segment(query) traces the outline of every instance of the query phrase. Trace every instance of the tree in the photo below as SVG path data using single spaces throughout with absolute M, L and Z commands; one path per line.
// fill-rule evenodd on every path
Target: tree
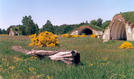
M 2 34 L 2 30 L 0 28 L 0 34 Z
M 52 21 L 47 20 L 46 24 L 44 25 L 43 26 L 42 30 L 40 31 L 48 31 L 54 33 L 54 27 L 51 22 Z
M 101 27 L 103 20 L 100 18 L 98 18 L 97 21 L 97 26 Z
M 2 34 L 8 34 L 6 30 L 4 28 L 2 31 Z
M 91 20 L 90 23 L 92 25 L 97 25 L 97 21 L 95 20 Z
M 33 21 L 31 16 L 24 16 L 22 20 L 23 27 L 22 25 L 21 29 L 23 29 L 23 34 L 28 35 L 36 33 L 38 33 L 39 29 L 37 24 L 33 23 L 35 22 Z
M 109 26 L 109 25 L 111 21 L 109 20 L 105 21 L 102 25 L 103 30 L 104 29 Z

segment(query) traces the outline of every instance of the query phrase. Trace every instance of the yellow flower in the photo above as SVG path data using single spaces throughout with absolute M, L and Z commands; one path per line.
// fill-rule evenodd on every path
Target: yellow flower
M 134 48 L 132 44 L 129 42 L 128 41 L 124 42 L 123 44 L 121 44 L 120 48 Z
M 13 70 L 15 67 L 16 66 L 9 66 L 9 69 Z
M 47 75 L 47 79 L 53 79 L 51 76 Z
M 35 68 L 31 67 L 30 66 L 29 71 L 33 72 L 31 71 L 35 71 Z
M 55 44 L 51 43 L 52 44 L 48 44 L 47 47 L 55 47 Z
M 105 62 L 108 58 L 106 57 L 104 57 Z
M 61 37 L 70 38 L 72 36 L 68 34 L 64 34 L 62 35 L 61 36 Z
M 79 35 L 72 35 L 70 36 L 74 38 L 79 37 Z
M 6 58 L 2 58 L 2 61 L 5 62 L 8 60 Z
M 37 46 L 44 47 L 42 46 L 49 47 L 56 47 L 54 46 L 59 45 L 58 35 L 56 35 L 51 32 L 44 31 L 46 32 L 42 32 L 38 35 L 35 34 L 30 36 L 32 42 L 28 45 L 31 46 Z
M 87 37 L 87 35 L 80 35 L 80 37 Z
M 92 38 L 96 38 L 98 36 L 93 34 L 89 36 Z
M 93 64 L 90 64 L 90 66 L 93 66 Z
M 29 58 L 31 59 L 37 59 L 37 56 L 33 56 L 31 57 Z
M 17 62 L 18 61 L 22 61 L 23 59 L 24 58 L 14 57 L 12 58 Z
M 38 77 L 37 78 L 43 77 L 45 75 L 41 74 L 36 76 Z
M 8 36 L 8 34 L 0 34 L 0 36 Z

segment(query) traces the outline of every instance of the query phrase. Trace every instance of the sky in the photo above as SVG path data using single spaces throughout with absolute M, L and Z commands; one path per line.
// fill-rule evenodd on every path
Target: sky
M 89 22 L 92 20 L 96 19 L 101 18 L 105 21 L 106 20 L 112 20 L 112 17 L 116 14 L 120 13 L 121 12 L 134 11 L 134 0 L 0 0 L 0 28 L 5 29 L 6 29 L 11 25 L 17 25 L 22 24 L 21 21 L 24 16 L 28 16 L 31 15 L 34 22 L 38 24 L 40 28 L 45 24 L 47 20 L 50 20 L 54 25 L 69 24 L 78 24 L 82 22 L 87 20 Z

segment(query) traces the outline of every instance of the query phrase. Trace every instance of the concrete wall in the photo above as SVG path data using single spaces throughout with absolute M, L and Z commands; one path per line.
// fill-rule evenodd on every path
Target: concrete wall
M 110 28 L 108 26 L 105 30 L 102 38 L 104 42 L 106 42 L 110 40 Z
M 127 40 L 130 41 L 134 41 L 134 28 L 132 28 L 127 22 L 126 24 L 126 28 Z
M 118 30 L 120 30 L 119 28 L 118 30 L 116 28 L 112 28 L 115 27 L 113 26 L 116 22 L 115 21 L 120 21 L 125 24 L 125 30 L 126 30 L 126 40 L 128 40 L 128 41 L 134 41 L 134 28 L 127 22 L 125 20 L 121 14 L 119 15 L 114 16 L 114 18 L 113 18 L 112 22 L 110 24 L 105 30 L 103 35 L 103 40 L 105 43 L 106 41 L 111 40 L 111 36 L 110 35 L 111 35 L 111 31 L 113 29 L 117 30 L 116 32 L 118 32 Z M 119 27 L 119 26 L 118 27 Z

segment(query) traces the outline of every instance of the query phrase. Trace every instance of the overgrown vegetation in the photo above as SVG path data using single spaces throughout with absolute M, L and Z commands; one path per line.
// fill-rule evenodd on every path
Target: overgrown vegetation
M 24 16 L 22 19 L 22 25 L 12 25 L 6 30 L 3 29 L 2 31 L 0 28 L 0 34 L 8 34 L 10 30 L 10 28 L 14 28 L 12 29 L 20 34 L 18 35 L 29 35 L 37 33 L 38 34 L 40 32 L 46 31 L 51 32 L 55 34 L 59 34 L 57 35 L 61 34 L 70 33 L 74 30 L 82 26 L 87 25 L 88 25 L 95 29 L 99 30 L 103 30 L 109 25 L 110 21 L 108 21 L 102 22 L 104 21 L 100 18 L 96 20 L 91 20 L 91 22 L 88 22 L 88 21 L 77 24 L 71 24 L 67 25 L 69 24 L 57 25 L 53 25 L 50 20 L 46 20 L 48 21 L 39 29 L 39 27 L 33 20 L 31 16 Z
M 16 36 L 12 37 L 6 36 L 0 36 L 0 77 L 3 77 L 3 79 L 132 79 L 134 78 L 133 71 L 134 61 L 133 63 L 134 57 L 134 52 L 133 54 L 134 49 L 120 49 L 119 46 L 125 41 L 110 41 L 106 43 L 103 43 L 101 39 L 87 37 L 83 38 L 60 38 L 60 47 L 50 48 L 42 47 L 44 48 L 34 47 L 29 47 L 28 44 L 30 43 L 30 39 L 26 36 Z M 25 55 L 20 52 L 18 52 L 11 50 L 11 47 L 15 45 L 21 45 L 23 48 L 28 49 L 35 49 L 54 50 L 76 50 L 80 52 L 81 58 L 81 62 L 79 65 L 75 66 L 76 65 L 71 65 L 69 66 L 61 62 L 56 62 L 52 61 L 45 57 L 45 58 L 40 60 L 36 57 Z M 130 42 L 133 44 L 134 46 L 134 42 Z
M 134 25 L 134 11 L 130 12 L 127 12 L 121 13 L 125 19 L 127 21 Z

